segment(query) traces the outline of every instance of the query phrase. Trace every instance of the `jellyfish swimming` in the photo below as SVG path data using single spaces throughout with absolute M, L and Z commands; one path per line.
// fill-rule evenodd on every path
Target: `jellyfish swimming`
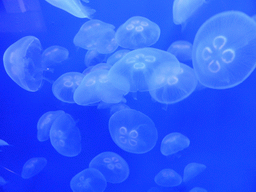
M 187 182 L 189 181 L 198 175 L 206 169 L 206 166 L 204 164 L 194 163 L 190 163 L 184 168 L 183 181 L 183 182 Z
M 42 57 L 42 64 L 46 66 L 48 66 L 52 64 L 59 63 L 60 63 L 68 59 L 69 53 L 69 51 L 65 48 L 60 46 L 54 45 L 56 46 L 51 46 L 44 50 L 41 57 Z
M 163 169 L 155 176 L 154 180 L 157 185 L 164 187 L 174 187 L 180 185 L 182 183 L 182 179 L 180 175 L 172 169 Z
M 9 144 L 5 141 L 1 139 L 0 140 L 0 147 L 3 146 L 8 146 Z
M 112 66 L 119 60 L 129 52 L 130 52 L 130 50 L 124 49 L 120 50 L 119 50 L 112 54 L 107 60 L 107 64 L 111 65 Z
M 47 162 L 46 158 L 42 157 L 34 157 L 36 158 L 32 158 L 27 161 L 23 166 L 21 176 L 24 179 L 28 179 L 36 175 L 41 172 L 44 168 L 46 166 Z
M 167 52 L 169 52 L 176 56 L 176 57 L 180 62 L 184 62 L 189 61 L 192 59 L 192 47 L 193 47 L 191 43 L 187 41 L 176 41 L 172 43 L 167 50 Z
M 106 61 L 106 56 L 107 58 L 106 54 L 101 54 L 99 53 L 95 50 L 88 50 L 86 53 L 84 60 L 85 66 L 87 67 L 94 66 L 98 64 Z

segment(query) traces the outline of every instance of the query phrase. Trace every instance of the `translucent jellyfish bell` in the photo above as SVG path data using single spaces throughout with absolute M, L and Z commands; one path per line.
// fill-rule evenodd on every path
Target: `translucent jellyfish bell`
M 52 64 L 59 63 L 60 63 L 67 59 L 69 55 L 69 51 L 65 48 L 60 46 L 51 46 L 49 47 L 43 51 L 42 56 L 42 63 L 44 66 L 48 66 Z
M 184 168 L 183 181 L 183 182 L 187 182 L 189 181 L 198 175 L 206 169 L 206 166 L 204 164 L 194 163 L 190 163 Z
M 122 49 L 124 50 L 119 50 L 112 54 L 107 60 L 107 64 L 111 65 L 112 66 L 119 60 L 129 52 L 130 52 L 130 50 Z
M 28 91 L 33 92 L 37 91 L 42 86 L 43 72 L 44 70 L 41 65 L 41 52 L 42 48 L 39 39 L 33 36 L 27 36 L 22 38 L 7 48 L 3 56 L 4 67 L 7 73 L 12 80 L 24 89 Z
M 182 179 L 180 175 L 178 173 L 171 169 L 165 169 L 161 170 L 155 177 L 154 180 L 157 185 L 164 187 L 172 187 L 180 185 L 182 183 Z
M 188 61 L 192 59 L 192 44 L 190 42 L 186 41 L 176 41 L 172 43 L 169 47 L 167 51 L 168 52 L 169 52 L 176 56 L 179 61 L 182 62 Z
M 243 82 L 252 72 L 255 68 L 256 64 L 256 22 L 244 13 L 236 11 L 227 11 L 216 15 L 207 20 L 199 29 L 194 39 L 192 59 L 195 72 L 198 79 L 201 84 L 207 87 L 217 89 L 224 89 L 233 87 Z
M 136 49 L 146 47 L 155 44 L 158 40 L 160 36 L 160 30 L 159 26 L 155 23 L 144 17 L 138 16 L 134 16 L 136 17 L 132 17 L 119 27 L 116 33 L 115 37 L 117 42 L 120 47 L 131 49 Z
M 24 179 L 28 179 L 36 175 L 41 172 L 46 165 L 47 164 L 47 160 L 43 157 L 35 157 L 37 158 L 32 158 L 27 161 L 24 165 L 22 169 L 21 177 Z
M 101 54 L 99 53 L 95 50 L 88 50 L 85 56 L 84 62 L 86 67 L 94 66 L 105 61 L 106 61 L 106 57 L 108 57 L 104 54 Z

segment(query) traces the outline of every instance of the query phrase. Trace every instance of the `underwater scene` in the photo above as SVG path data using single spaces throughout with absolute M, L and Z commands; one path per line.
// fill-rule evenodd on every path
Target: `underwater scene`
M 256 14 L 256 0 L 163 0 L 159 1 L 147 0 L 27 0 L 1 0 L 0 5 L 0 47 L 1 63 L 0 72 L 1 78 L 0 91 L 0 192 L 170 192 L 256 192 Z

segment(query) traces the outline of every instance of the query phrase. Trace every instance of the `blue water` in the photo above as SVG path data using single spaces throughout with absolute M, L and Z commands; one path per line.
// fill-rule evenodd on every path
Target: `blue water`
M 108 108 L 99 110 L 95 107 L 86 107 L 64 103 L 56 99 L 51 90 L 52 82 L 65 72 L 74 71 L 81 72 L 86 68 L 83 62 L 86 51 L 73 45 L 73 39 L 81 25 L 89 19 L 79 19 L 51 5 L 43 0 L 23 0 L 24 4 L 30 5 L 23 14 L 16 6 L 18 1 L 12 0 L 14 6 L 8 8 L 12 13 L 8 13 L 0 1 L 0 56 L 13 43 L 27 35 L 33 35 L 40 39 L 44 49 L 53 45 L 59 45 L 68 49 L 70 53 L 69 59 L 60 67 L 56 67 L 53 72 L 46 75 L 43 87 L 39 91 L 32 93 L 22 89 L 8 77 L 2 64 L 0 68 L 1 81 L 0 86 L 0 138 L 8 142 L 11 146 L 4 148 L 0 155 L 0 174 L 7 182 L 0 190 L 6 192 L 50 192 L 71 191 L 69 184 L 72 177 L 89 166 L 89 162 L 97 155 L 106 151 L 113 151 L 125 159 L 130 169 L 130 174 L 126 181 L 119 184 L 107 184 L 106 192 L 146 192 L 153 186 L 164 192 L 186 192 L 195 187 L 201 187 L 211 192 L 256 192 L 256 157 L 255 148 L 256 144 L 255 115 L 256 104 L 255 99 L 256 95 L 255 82 L 256 76 L 255 71 L 241 84 L 233 88 L 222 90 L 206 89 L 198 90 L 181 102 L 166 107 L 153 101 L 147 92 L 138 93 L 136 101 L 131 93 L 126 96 L 128 106 L 145 114 L 153 120 L 158 130 L 158 140 L 155 147 L 146 154 L 132 154 L 121 149 L 112 141 L 108 128 L 108 122 L 110 115 Z M 252 0 L 238 0 L 234 2 L 227 0 L 211 0 L 200 8 L 192 17 L 184 28 L 174 24 L 172 18 L 172 0 L 155 1 L 137 0 L 122 1 L 112 0 L 94 0 L 87 5 L 97 10 L 93 18 L 98 19 L 118 27 L 132 16 L 143 16 L 157 23 L 161 30 L 160 39 L 152 47 L 166 50 L 176 40 L 185 40 L 193 43 L 196 32 L 206 19 L 220 12 L 230 10 L 236 10 L 244 12 L 250 16 L 256 14 L 256 2 Z M 81 133 L 82 143 L 82 151 L 77 157 L 65 157 L 56 152 L 49 141 L 41 142 L 37 141 L 37 122 L 41 115 L 48 111 L 63 110 L 74 118 Z M 186 184 L 171 188 L 158 187 L 154 181 L 156 174 L 163 169 L 173 169 L 182 176 L 185 165 L 192 162 L 200 163 L 206 165 L 205 171 Z M 161 154 L 160 150 L 161 140 L 170 132 L 179 132 L 187 136 L 190 140 L 190 146 L 174 156 L 168 157 Z M 27 180 L 21 178 L 22 167 L 27 160 L 34 157 L 43 157 L 47 158 L 47 164 L 41 173 Z

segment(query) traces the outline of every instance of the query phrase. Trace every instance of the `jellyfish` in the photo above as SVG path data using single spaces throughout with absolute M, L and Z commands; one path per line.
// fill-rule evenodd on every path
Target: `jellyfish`
M 188 192 L 206 192 L 208 191 L 204 189 L 199 187 L 195 187 Z
M 145 153 L 151 150 L 155 146 L 158 136 L 157 130 L 153 121 L 149 117 L 142 113 L 138 111 L 131 109 L 125 109 L 115 113 L 110 117 L 109 122 L 109 129 L 111 137 L 116 144 L 123 150 L 131 153 L 140 154 Z
M 101 54 L 99 53 L 95 50 L 88 50 L 85 56 L 84 61 L 86 67 L 95 66 L 95 65 L 103 62 L 106 61 L 106 56 L 107 58 L 106 54 Z
M 1 175 L 0 178 L 0 186 L 4 186 L 7 182 Z
M 93 168 L 88 168 L 78 173 L 71 179 L 70 184 L 70 188 L 71 188 L 73 192 L 103 192 L 107 186 L 107 183 L 105 178 L 102 173 L 98 170 Z
M 9 146 L 9 144 L 5 141 L 1 139 L 0 140 L 0 147 L 3 146 Z
M 174 187 L 180 185 L 182 183 L 182 179 L 180 175 L 172 169 L 163 169 L 155 176 L 154 180 L 157 185 L 164 187 Z
M 50 4 L 67 12 L 71 14 L 76 17 L 81 18 L 90 18 L 91 16 L 95 11 L 95 10 L 85 6 L 84 7 L 80 0 L 46 0 L 46 2 L 50 3 Z M 86 0 L 88 1 L 83 1 L 87 3 L 90 1 Z
M 53 123 L 50 130 L 50 140 L 52 145 L 56 151 L 60 154 L 64 156 L 71 157 L 77 156 L 81 151 L 81 138 L 80 131 L 76 126 L 76 124 L 74 120 L 69 114 L 65 113 L 57 117 Z
M 200 28 L 197 33 L 194 40 L 192 57 L 193 65 L 196 75 L 200 83 L 206 87 L 217 89 L 224 89 L 233 87 L 243 82 L 252 72 L 255 68 L 256 64 L 256 22 L 254 22 L 252 18 L 241 12 L 235 11 L 226 11 L 228 12 L 223 12 L 216 15 L 207 20 Z
M 129 174 L 129 167 L 127 163 L 122 157 L 117 154 L 113 152 L 105 152 L 101 153 L 92 159 L 89 165 L 89 168 L 94 168 L 98 170 L 103 174 L 106 179 L 107 182 L 112 183 L 120 183 L 124 181 L 128 178 Z
M 50 136 L 49 137 L 51 127 L 56 118 L 61 115 L 65 114 L 65 112 L 61 110 L 56 110 L 58 111 L 50 111 L 43 114 L 39 119 L 37 125 L 37 139 L 41 142 L 48 140 Z
M 77 72 L 69 72 L 62 75 L 53 83 L 52 87 L 52 91 L 55 97 L 61 101 L 67 103 L 75 103 L 73 99 L 73 95 L 75 91 L 80 84 L 83 78 L 84 78 L 84 74 Z
M 123 24 L 118 28 L 115 37 L 117 42 L 120 47 L 131 49 L 136 49 L 150 46 L 156 43 L 158 40 L 160 36 L 160 30 L 159 26 L 155 23 L 144 17 L 139 16 L 135 16 L 130 18 Z
M 176 56 L 176 57 L 180 62 L 184 62 L 189 61 L 192 59 L 192 44 L 190 42 L 186 41 L 176 41 L 172 43 L 169 47 L 167 51 L 168 52 L 169 52 Z
M 69 51 L 65 48 L 60 46 L 54 45 L 56 46 L 51 46 L 44 50 L 41 57 L 42 57 L 42 64 L 46 66 L 48 66 L 52 64 L 59 63 L 63 62 L 64 60 L 68 59 L 69 53 Z
M 73 43 L 77 46 L 83 48 L 87 50 L 94 50 L 102 54 L 108 54 L 114 52 L 117 48 L 118 46 L 115 40 L 115 35 L 114 26 L 110 24 L 103 22 L 99 20 L 92 20 L 85 22 L 81 27 L 77 34 L 75 36 L 73 40 Z
M 144 48 L 142 49 L 138 49 L 131 51 L 114 64 L 110 70 L 108 75 L 109 79 L 115 87 L 126 92 L 149 91 L 147 90 L 159 88 L 164 85 L 156 83 L 156 78 L 152 83 L 152 76 L 155 70 L 161 67 L 165 71 L 167 68 L 170 74 L 177 74 L 180 69 L 180 64 L 176 57 L 168 52 L 153 48 Z M 162 73 L 159 69 L 158 71 Z M 162 74 L 158 74 L 159 76 Z
M 206 166 L 204 164 L 194 163 L 190 163 L 184 168 L 183 181 L 183 182 L 187 182 L 189 181 L 201 173 L 206 169 Z
M 130 52 L 130 50 L 124 49 L 120 50 L 119 50 L 112 54 L 107 60 L 107 64 L 111 65 L 112 66 L 119 60 L 129 52 Z
M 47 160 L 43 157 L 34 157 L 36 158 L 32 158 L 27 161 L 23 166 L 21 176 L 24 179 L 28 179 L 32 177 L 33 177 L 38 174 L 43 170 L 47 163 Z

